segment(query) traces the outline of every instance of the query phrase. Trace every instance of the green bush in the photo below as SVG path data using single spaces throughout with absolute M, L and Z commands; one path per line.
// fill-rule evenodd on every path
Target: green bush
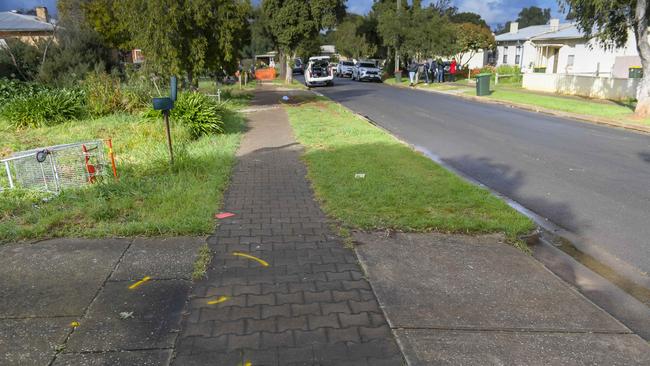
M 87 74 L 83 83 L 87 98 L 87 109 L 90 114 L 94 116 L 102 116 L 117 112 L 123 111 L 123 98 L 120 79 L 103 72 L 93 72 Z
M 132 113 L 146 109 L 151 103 L 151 99 L 154 93 L 152 84 L 144 77 L 140 75 L 127 75 L 126 82 L 122 82 L 118 76 L 113 74 L 108 74 L 102 71 L 97 72 L 88 73 L 84 81 L 84 88 L 86 92 L 88 109 L 89 113 L 94 116 L 102 116 L 118 112 L 127 112 Z
M 5 105 L 11 100 L 18 97 L 32 96 L 43 90 L 47 90 L 47 88 L 41 84 L 28 82 L 24 82 L 14 79 L 0 78 L 0 109 Z
M 59 90 L 44 90 L 32 95 L 21 96 L 13 99 L 3 107 L 0 113 L 0 117 L 8 121 L 10 125 L 16 128 L 34 128 L 49 125 L 53 125 L 65 122 L 71 120 L 81 118 L 86 114 L 85 103 L 85 96 L 82 90 L 61 89 Z
M 197 92 L 185 92 L 179 94 L 178 98 L 171 112 L 171 117 L 187 127 L 192 138 L 195 139 L 203 135 L 223 133 L 223 112 L 223 107 L 212 98 Z

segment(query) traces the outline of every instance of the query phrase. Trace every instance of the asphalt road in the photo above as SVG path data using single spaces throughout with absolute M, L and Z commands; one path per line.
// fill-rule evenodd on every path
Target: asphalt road
M 514 200 L 535 213 L 576 235 L 576 247 L 646 288 L 650 288 L 650 161 L 650 136 L 506 107 L 475 102 L 452 96 L 394 87 L 376 83 L 361 83 L 337 78 L 334 86 L 318 88 L 319 92 L 363 115 L 407 142 L 438 157 L 447 164 L 498 192 Z

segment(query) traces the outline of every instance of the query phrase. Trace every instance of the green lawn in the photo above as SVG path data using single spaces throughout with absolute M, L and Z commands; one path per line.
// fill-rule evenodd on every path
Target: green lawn
M 214 228 L 213 214 L 221 204 L 222 194 L 227 185 L 244 124 L 244 118 L 234 111 L 226 115 L 226 134 L 205 137 L 191 141 L 185 128 L 174 126 L 172 133 L 174 144 L 176 163 L 173 169 L 169 167 L 164 128 L 161 120 L 152 120 L 130 115 L 114 115 L 92 120 L 74 121 L 62 125 L 16 131 L 0 121 L 1 156 L 7 156 L 13 151 L 98 138 L 112 138 L 116 155 L 119 182 L 112 179 L 80 189 L 68 190 L 56 196 L 19 190 L 8 191 L 0 194 L 0 243 L 25 238 L 41 238 L 62 236 L 101 237 L 143 235 L 193 235 L 211 233 Z
M 357 117 L 340 105 L 327 100 L 321 99 L 297 106 L 286 106 L 293 127 L 298 140 L 306 147 L 305 159 L 316 194 L 328 214 L 340 220 L 348 226 L 364 229 L 391 229 L 407 231 L 431 231 L 474 234 L 481 233 L 504 232 L 511 242 L 521 244 L 516 238 L 533 230 L 534 226 L 531 221 L 485 190 L 466 182 L 400 142 L 390 135 Z M 355 178 L 355 174 L 365 174 L 365 178 Z
M 537 93 L 529 93 L 524 91 L 510 90 L 506 88 L 496 88 L 488 98 L 498 100 L 539 107 L 547 109 L 579 114 L 587 116 L 592 116 L 604 118 L 630 124 L 650 126 L 650 119 L 643 120 L 634 118 L 633 113 L 634 104 L 629 102 L 617 104 L 617 103 L 594 101 L 559 96 L 545 95 Z M 468 91 L 467 94 L 474 95 L 474 91 Z
M 307 87 L 302 83 L 295 79 L 295 74 L 291 84 L 286 84 L 284 79 L 277 78 L 271 81 L 272 84 L 275 85 L 282 87 L 290 88 L 295 89 L 307 89 Z

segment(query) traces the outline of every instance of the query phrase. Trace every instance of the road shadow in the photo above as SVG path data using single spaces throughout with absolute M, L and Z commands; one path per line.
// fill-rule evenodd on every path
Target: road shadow
M 650 152 L 639 152 L 638 155 L 642 161 L 647 162 L 645 163 L 650 163 Z
M 588 223 L 577 219 L 570 206 L 564 202 L 554 201 L 548 197 L 531 195 L 522 193 L 521 189 L 527 181 L 526 172 L 514 169 L 506 164 L 493 162 L 490 158 L 467 155 L 445 159 L 445 163 L 483 184 L 498 193 L 514 200 L 543 218 L 554 217 L 554 222 L 559 222 L 561 227 L 578 235 L 589 227 Z

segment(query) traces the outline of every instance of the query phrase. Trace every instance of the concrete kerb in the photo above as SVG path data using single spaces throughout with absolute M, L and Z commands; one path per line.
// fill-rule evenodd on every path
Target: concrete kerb
M 611 282 L 559 249 L 552 243 L 559 241 L 574 243 L 577 239 L 564 229 L 531 211 L 519 203 L 489 188 L 482 183 L 447 164 L 436 155 L 422 147 L 412 145 L 397 135 L 381 126 L 366 116 L 356 113 L 342 104 L 338 104 L 356 116 L 389 134 L 405 145 L 418 152 L 470 183 L 488 190 L 491 194 L 504 201 L 511 207 L 532 220 L 539 226 L 536 232 L 528 236 L 522 238 L 532 249 L 531 255 L 554 275 L 578 291 L 587 301 L 604 310 L 645 340 L 650 341 L 650 327 L 646 327 L 650 322 L 650 310 L 646 305 Z M 575 277 L 571 278 L 562 275 L 562 270 L 572 269 Z M 327 98 L 324 94 L 311 90 L 315 95 Z M 444 94 L 438 91 L 430 91 Z M 583 284 L 588 284 L 588 288 Z
M 462 93 L 453 93 L 449 91 L 441 90 L 418 88 L 417 87 L 413 90 L 448 95 L 475 101 L 487 104 L 492 104 L 534 112 L 559 117 L 571 119 L 581 122 L 607 126 L 608 127 L 618 128 L 646 134 L 650 134 L 650 127 L 635 125 L 623 124 L 616 121 L 603 118 L 559 111 L 545 108 L 532 106 L 524 104 L 497 100 L 469 95 Z M 411 87 L 387 83 L 386 85 L 398 88 L 412 89 Z

